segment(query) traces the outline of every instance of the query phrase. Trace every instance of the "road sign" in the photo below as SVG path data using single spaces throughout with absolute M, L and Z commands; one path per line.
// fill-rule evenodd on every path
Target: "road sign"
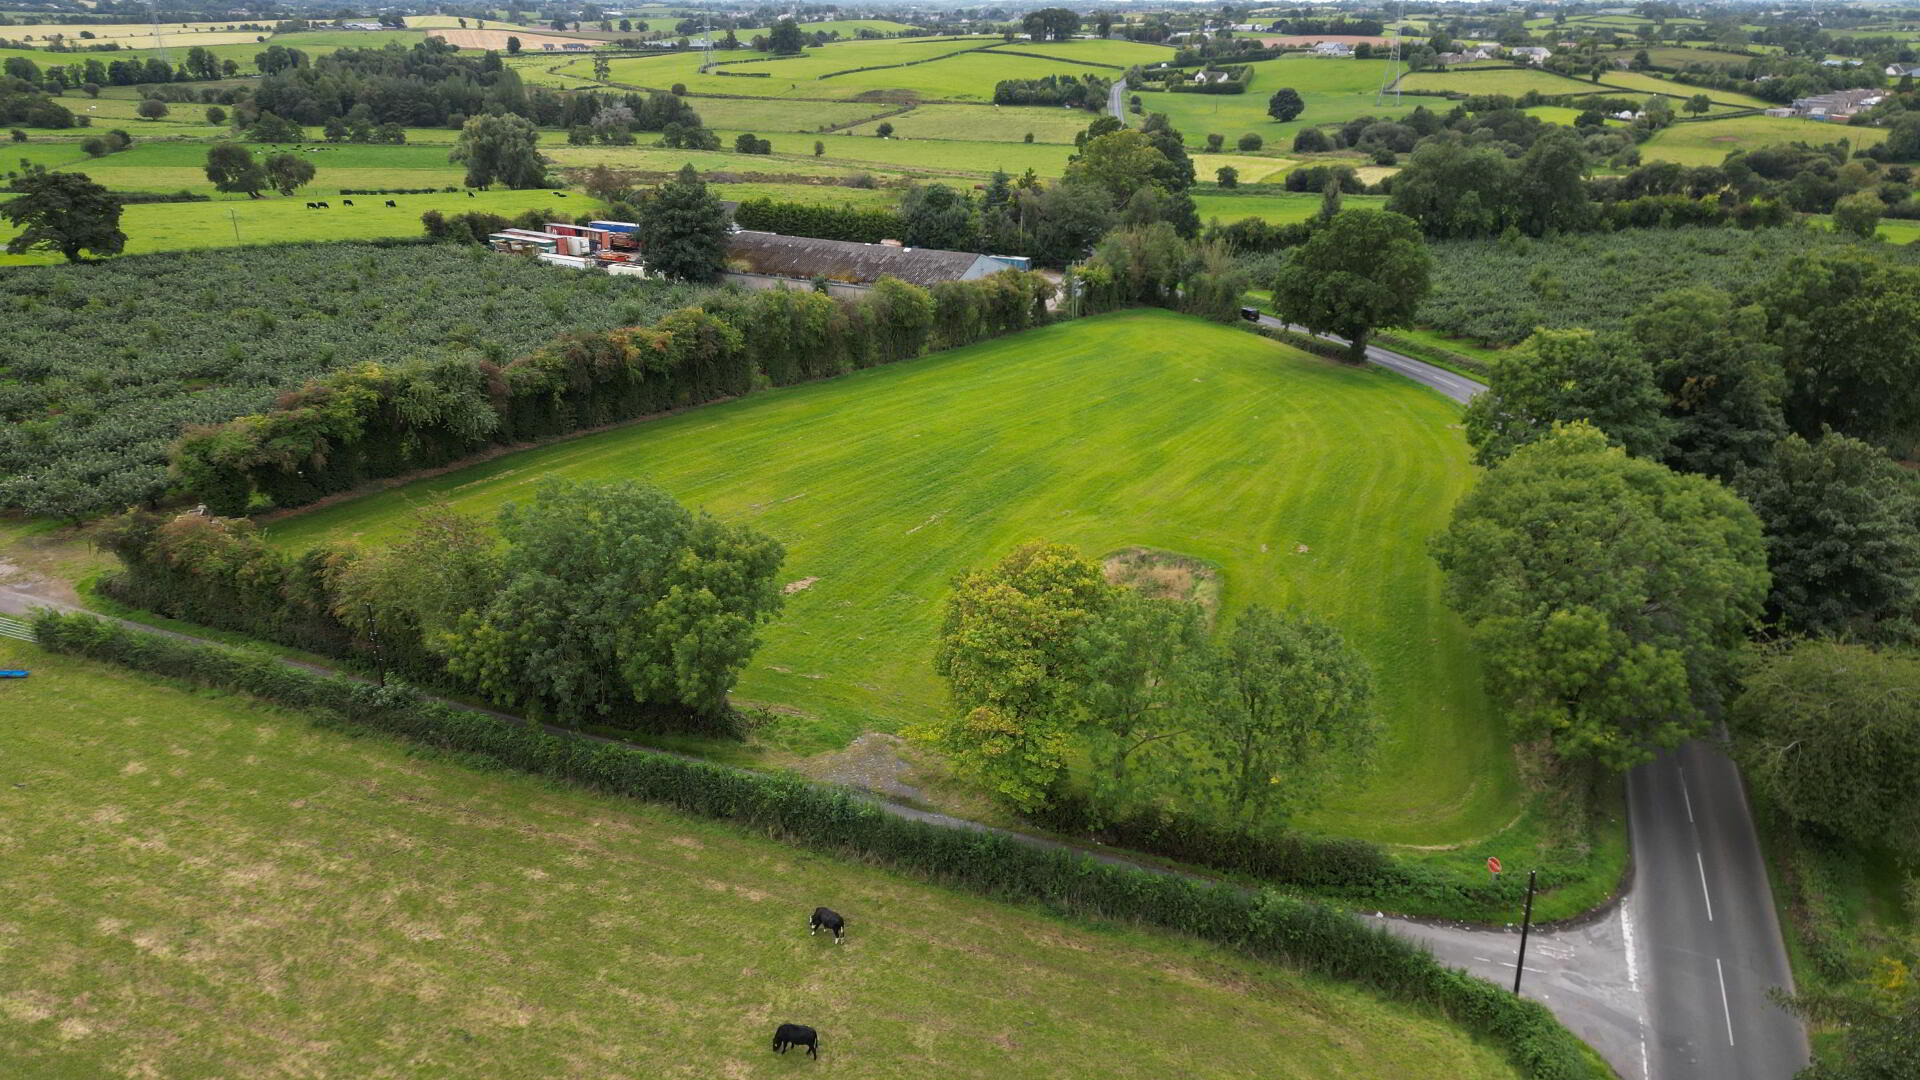
M 1500 860 L 1496 857 L 1489 857 L 1487 860 L 1487 866 L 1491 873 L 1497 875 L 1501 873 L 1502 867 Z

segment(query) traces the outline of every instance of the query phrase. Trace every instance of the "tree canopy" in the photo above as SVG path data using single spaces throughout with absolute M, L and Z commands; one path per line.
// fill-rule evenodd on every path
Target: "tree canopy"
M 58 251 L 68 262 L 79 262 L 82 251 L 105 257 L 122 252 L 128 239 L 119 227 L 122 205 L 107 189 L 80 173 L 49 172 L 42 166 L 29 167 L 12 185 L 18 194 L 0 205 L 0 215 L 22 230 L 5 245 L 9 254 L 20 254 L 39 249 Z
M 1636 352 L 1604 345 L 1591 330 L 1541 330 L 1494 360 L 1487 378 L 1488 389 L 1472 401 L 1463 417 L 1467 435 L 1480 465 L 1496 464 L 1520 446 L 1551 434 L 1557 423 L 1585 420 L 1632 453 L 1658 459 L 1668 447 L 1673 424 L 1665 414 L 1665 400 L 1656 385 L 1652 365 Z
M 642 204 L 639 237 L 649 269 L 680 280 L 698 282 L 717 281 L 724 268 L 729 223 L 724 209 L 689 163 L 670 180 L 662 185 Z
M 497 182 L 511 189 L 528 189 L 546 186 L 545 164 L 535 146 L 540 134 L 532 121 L 518 115 L 479 115 L 467 120 L 449 157 L 449 161 L 466 163 L 465 184 L 484 189 Z
M 1448 529 L 1433 541 L 1433 554 L 1446 573 L 1446 598 L 1468 625 L 1485 663 L 1490 694 L 1506 708 L 1521 739 L 1548 739 L 1558 756 L 1624 769 L 1704 729 L 1729 692 L 1737 649 L 1761 612 L 1768 581 L 1760 522 L 1746 504 L 1717 482 L 1671 471 L 1659 463 L 1629 456 L 1592 425 L 1576 422 L 1520 448 L 1486 475 L 1456 507 Z
M 1364 361 L 1367 338 L 1375 328 L 1408 325 L 1429 288 L 1431 260 L 1415 222 L 1399 214 L 1367 209 L 1342 211 L 1315 230 L 1308 242 L 1295 250 L 1271 286 L 1276 310 L 1282 319 L 1305 326 L 1315 333 L 1336 333 L 1348 339 L 1350 361 Z
M 218 191 L 247 194 L 251 198 L 258 198 L 262 189 L 269 185 L 266 171 L 243 144 L 227 142 L 217 144 L 208 151 L 204 170 L 208 179 Z

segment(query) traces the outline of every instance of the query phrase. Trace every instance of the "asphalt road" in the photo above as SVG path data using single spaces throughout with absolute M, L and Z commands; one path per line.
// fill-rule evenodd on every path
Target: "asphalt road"
M 1124 96 L 1126 88 L 1126 83 L 1124 79 L 1114 81 L 1110 89 L 1108 108 L 1109 114 L 1119 120 L 1126 127 L 1126 113 Z
M 1367 357 L 1369 361 L 1429 387 L 1463 405 L 1485 389 L 1484 384 L 1427 363 L 1375 346 L 1368 346 Z M 1269 315 L 1262 314 L 1258 320 L 1260 325 L 1306 333 L 1303 327 L 1289 325 Z M 1345 346 L 1348 341 L 1335 335 L 1320 335 L 1327 340 Z

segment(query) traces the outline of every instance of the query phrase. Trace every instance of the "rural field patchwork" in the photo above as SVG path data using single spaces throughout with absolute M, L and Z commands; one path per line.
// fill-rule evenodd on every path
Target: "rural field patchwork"
M 1501 1053 L 1437 1017 L 1172 937 L 1072 922 L 986 901 L 647 807 L 316 728 L 302 717 L 229 696 L 189 691 L 0 637 L 0 667 L 31 667 L 33 678 L 0 685 L 5 728 L 11 782 L 0 786 L 0 837 L 13 894 L 0 923 L 12 979 L 0 991 L 0 1074 L 17 1077 L 330 1075 L 758 1077 L 815 1065 L 768 1053 L 773 1026 L 797 1020 L 821 1030 L 820 1070 L 855 1078 L 954 1078 L 1377 1077 L 1383 1069 L 1407 1080 L 1514 1078 Z M 806 913 L 825 902 L 848 915 L 848 941 L 840 946 L 805 933 Z
M 1424 548 L 1473 477 L 1454 404 L 1386 372 L 1332 365 L 1235 329 L 1151 309 L 1085 319 L 837 379 L 767 393 L 515 454 L 280 521 L 269 532 L 287 550 L 354 537 L 381 544 L 396 537 L 421 499 L 444 498 L 467 512 L 489 513 L 548 479 L 650 479 L 683 501 L 766 531 L 788 546 L 787 579 L 814 579 L 769 627 L 737 696 L 788 711 L 765 736 L 799 753 L 838 747 L 865 729 L 896 731 L 948 707 L 929 658 L 950 578 L 1035 537 L 1075 544 L 1090 556 L 1142 545 L 1195 557 L 1222 567 L 1228 615 L 1254 602 L 1299 608 L 1337 624 L 1374 668 L 1388 731 L 1377 772 L 1347 789 L 1308 823 L 1330 832 L 1404 843 L 1451 843 L 1495 832 L 1513 817 L 1519 797 L 1505 731 L 1486 702 L 1465 636 L 1440 599 L 1440 577 Z

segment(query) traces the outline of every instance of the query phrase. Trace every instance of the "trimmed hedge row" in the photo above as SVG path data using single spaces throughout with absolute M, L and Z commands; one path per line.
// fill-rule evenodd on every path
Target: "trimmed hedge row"
M 742 228 L 783 234 L 864 243 L 876 243 L 884 239 L 897 239 L 905 235 L 905 221 L 898 212 L 890 209 L 867 209 L 845 206 L 837 208 L 797 202 L 777 202 L 769 198 L 742 200 L 733 213 L 734 222 Z
M 170 450 L 174 478 L 190 495 L 221 516 L 239 516 L 264 506 L 300 506 L 371 480 L 442 466 L 487 447 L 544 439 L 747 394 L 760 379 L 780 386 L 915 357 L 930 349 L 957 347 L 1043 324 L 1054 286 L 1039 275 L 1009 269 L 977 280 L 941 283 L 930 291 L 886 277 L 858 300 L 787 290 L 712 294 L 701 307 L 681 307 L 647 326 L 570 334 L 511 362 L 472 353 L 394 365 L 363 364 L 309 383 L 264 413 L 188 430 Z M 445 231 L 455 223 L 428 211 L 427 226 Z
M 270 702 L 313 712 L 328 726 L 397 735 L 438 749 L 471 755 L 519 770 L 738 824 L 817 850 L 847 854 L 1002 901 L 1033 902 L 1069 913 L 1159 926 L 1318 974 L 1357 983 L 1390 998 L 1435 1009 L 1474 1033 L 1498 1042 L 1523 1074 L 1541 1080 L 1575 1080 L 1606 1075 L 1582 1046 L 1544 1007 L 1441 964 L 1419 947 L 1324 905 L 1104 864 L 1076 853 L 1030 846 L 1001 834 L 950 829 L 892 816 L 869 801 L 794 777 L 760 775 L 637 749 L 567 737 L 440 704 L 402 686 L 377 687 L 286 665 L 265 656 L 138 632 L 88 616 L 43 612 L 33 622 L 39 641 L 50 650 L 107 661 L 205 686 L 245 692 Z

